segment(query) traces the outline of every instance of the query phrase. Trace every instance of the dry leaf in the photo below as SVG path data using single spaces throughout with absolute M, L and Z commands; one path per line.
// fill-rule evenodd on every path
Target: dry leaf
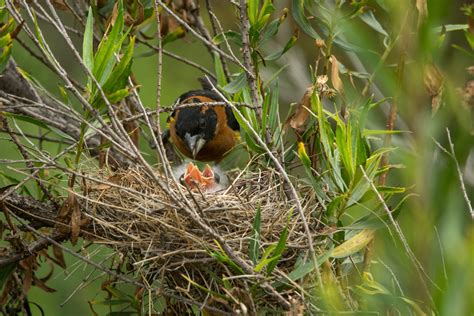
M 426 0 L 416 0 L 416 7 L 418 11 L 418 27 L 425 21 L 428 15 L 428 9 Z
M 37 256 L 33 255 L 19 262 L 19 266 L 24 270 L 23 279 L 23 291 L 24 293 L 28 293 L 29 289 L 30 289 L 33 282 L 33 273 L 34 259 L 35 261 Z
M 431 99 L 432 107 L 432 113 L 435 114 L 439 108 L 441 102 L 443 91 L 444 80 L 443 76 L 437 67 L 433 64 L 426 64 L 424 68 L 424 82 L 427 92 Z
M 467 69 L 467 70 L 470 75 L 474 75 L 474 66 L 469 66 Z
M 57 216 L 56 221 L 60 223 L 66 224 L 67 225 L 56 224 L 57 230 L 62 233 L 71 233 L 71 241 L 73 245 L 76 243 L 80 232 L 80 226 L 85 224 L 87 221 L 87 219 L 81 219 L 81 211 L 76 196 L 73 192 L 68 193 L 68 197 L 61 207 Z
M 69 221 L 71 214 L 72 210 L 71 205 L 73 205 L 75 201 L 75 196 L 73 193 L 69 193 L 67 198 L 61 206 L 59 210 L 58 214 L 56 218 L 56 221 L 60 223 L 67 224 Z M 69 228 L 65 225 L 56 224 L 56 227 L 58 231 L 62 233 L 66 233 L 69 232 Z
M 79 206 L 79 205 L 75 199 L 75 203 L 72 205 L 71 222 L 71 242 L 74 246 L 75 245 L 78 239 L 80 233 L 81 219 L 81 212 Z
M 56 290 L 49 287 L 45 284 L 42 280 L 35 277 L 34 278 L 34 285 L 39 288 L 43 290 L 48 293 L 56 292 Z
M 338 62 L 335 56 L 331 55 L 330 59 L 331 65 L 331 79 L 334 89 L 341 95 L 345 94 L 344 93 L 344 89 L 342 81 L 339 76 L 339 67 Z
M 290 297 L 289 300 L 291 307 L 289 311 L 284 312 L 283 316 L 302 316 L 306 313 L 304 313 L 305 309 L 305 305 L 302 301 L 295 297 Z
M 64 0 L 53 0 L 52 3 L 55 8 L 59 10 L 65 11 L 69 10 L 69 9 Z
M 61 267 L 64 269 L 66 268 L 66 265 L 62 249 L 58 246 L 54 244 L 52 245 L 54 258 L 58 261 L 55 262 Z
M 292 115 L 288 120 L 289 124 L 293 129 L 298 130 L 304 125 L 308 118 L 310 114 L 309 110 L 307 110 L 311 108 L 311 96 L 314 90 L 314 86 L 311 86 L 306 89 L 306 91 L 301 101 L 297 105 L 295 111 Z

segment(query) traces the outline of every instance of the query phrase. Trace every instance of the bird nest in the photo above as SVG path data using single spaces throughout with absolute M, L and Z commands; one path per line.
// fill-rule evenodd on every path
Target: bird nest
M 301 216 L 293 210 L 287 187 L 279 173 L 271 168 L 230 174 L 231 184 L 226 190 L 214 193 L 194 192 L 160 173 L 150 174 L 139 168 L 112 172 L 103 170 L 86 182 L 83 195 L 79 199 L 85 211 L 84 215 L 90 219 L 89 231 L 101 237 L 97 242 L 109 245 L 119 253 L 126 254 L 130 263 L 129 267 L 147 278 L 147 283 L 159 282 L 161 287 L 180 297 L 185 297 L 206 306 L 216 306 L 225 310 L 233 310 L 237 303 L 251 305 L 252 300 L 248 293 L 248 287 L 261 284 L 264 280 L 277 280 L 294 270 L 297 259 L 307 255 L 308 239 Z M 306 185 L 294 179 L 301 198 L 302 208 L 311 231 L 316 236 L 320 211 L 315 197 Z M 282 255 L 274 260 L 277 264 L 270 274 L 266 274 L 263 260 L 266 250 L 271 255 L 270 249 L 275 249 L 282 236 L 282 231 L 288 232 Z M 259 304 L 276 307 L 279 296 L 266 290 L 260 289 Z M 285 289 L 287 295 L 294 295 L 291 287 Z M 252 271 L 242 269 L 242 264 L 252 267 Z M 233 289 L 229 292 L 229 283 Z

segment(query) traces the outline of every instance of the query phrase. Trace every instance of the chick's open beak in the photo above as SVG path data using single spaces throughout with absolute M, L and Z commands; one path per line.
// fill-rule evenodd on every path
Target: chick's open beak
M 206 191 L 213 188 L 220 181 L 214 176 L 216 176 L 214 172 L 208 164 L 202 173 L 197 166 L 195 166 L 191 161 L 186 168 L 185 172 L 182 177 L 182 183 L 184 184 L 193 191 L 199 190 Z
M 204 146 L 207 143 L 201 134 L 191 136 L 189 133 L 185 133 L 185 138 L 184 140 L 186 145 L 191 152 L 193 156 L 193 158 L 195 158 L 199 152 Z

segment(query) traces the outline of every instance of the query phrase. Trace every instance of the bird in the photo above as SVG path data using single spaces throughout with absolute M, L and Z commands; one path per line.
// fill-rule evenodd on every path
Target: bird
M 182 154 L 187 157 L 198 161 L 219 163 L 240 141 L 240 127 L 231 108 L 223 103 L 223 99 L 214 91 L 204 89 L 189 91 L 179 96 L 175 103 L 175 108 L 167 120 L 169 132 L 165 134 Z M 202 172 L 191 162 L 176 169 L 184 172 L 180 178 L 190 189 L 202 189 L 206 191 L 214 191 L 226 181 L 226 177 L 219 168 L 212 169 L 208 164 Z M 217 102 L 221 104 L 211 104 Z
M 208 103 L 223 102 L 223 99 L 216 93 L 210 90 L 192 90 L 181 95 L 176 102 L 177 106 L 168 119 L 168 123 L 171 139 L 175 146 L 181 153 L 190 158 L 200 161 L 208 161 L 220 162 L 223 158 L 240 140 L 240 127 L 230 107 L 224 104 L 214 105 Z

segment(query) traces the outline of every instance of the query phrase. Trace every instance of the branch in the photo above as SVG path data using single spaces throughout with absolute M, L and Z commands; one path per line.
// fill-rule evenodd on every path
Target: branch
M 68 112 L 64 111 L 64 106 L 54 99 L 37 91 L 34 86 L 27 81 L 19 72 L 16 64 L 14 60 L 10 59 L 9 63 L 0 77 L 0 107 L 1 111 L 24 115 L 40 121 L 45 124 L 61 131 L 68 135 L 73 139 L 79 139 L 81 118 L 75 117 L 72 111 Z M 116 162 L 122 166 L 126 166 L 131 164 L 131 160 L 125 155 L 121 154 L 115 150 L 111 150 L 110 155 Z M 98 135 L 87 138 L 87 144 L 93 155 L 97 155 L 100 150 L 96 149 L 100 146 L 100 140 Z

